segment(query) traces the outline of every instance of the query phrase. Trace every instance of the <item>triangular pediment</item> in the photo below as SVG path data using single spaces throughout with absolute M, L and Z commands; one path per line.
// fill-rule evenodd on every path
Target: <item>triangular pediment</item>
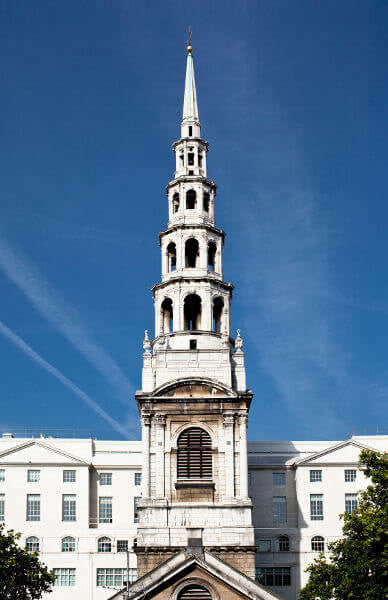
M 55 464 L 90 465 L 82 459 L 70 454 L 39 440 L 28 440 L 28 441 L 7 449 L 0 453 L 0 464 Z
M 205 588 L 210 591 L 211 597 L 220 600 L 226 596 L 231 600 L 280 600 L 280 597 L 266 589 L 255 581 L 207 551 L 203 554 L 192 555 L 181 552 L 155 568 L 130 586 L 128 600 L 158 599 L 162 597 L 160 594 L 168 589 L 170 598 L 176 598 L 185 586 L 194 584 Z M 109 600 L 122 600 L 127 597 L 125 589 L 110 596 Z
M 359 461 L 359 455 L 362 450 L 371 450 L 375 451 L 375 449 L 365 445 L 355 440 L 349 439 L 303 459 L 294 463 L 298 466 L 308 464 L 357 464 Z

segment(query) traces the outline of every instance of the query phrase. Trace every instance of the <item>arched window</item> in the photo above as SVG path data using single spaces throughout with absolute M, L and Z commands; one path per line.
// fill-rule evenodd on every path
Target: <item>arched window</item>
M 162 303 L 161 308 L 162 313 L 161 316 L 162 320 L 161 325 L 161 334 L 169 333 L 173 331 L 173 309 L 172 300 L 169 298 L 165 298 Z
M 203 195 L 203 209 L 205 212 L 209 212 L 210 196 L 211 195 L 207 192 L 204 192 Z
M 67 536 L 62 539 L 61 548 L 62 552 L 75 552 L 75 540 L 72 536 Z
M 34 536 L 31 536 L 26 539 L 26 550 L 30 552 L 39 552 L 39 540 L 38 538 Z
M 312 551 L 321 552 L 325 551 L 324 550 L 324 537 L 320 536 L 314 536 L 311 540 L 311 547 Z
M 180 200 L 179 193 L 174 193 L 172 200 L 173 212 L 174 213 L 178 212 L 180 203 Z
M 191 210 L 192 210 L 196 208 L 196 194 L 195 190 L 191 189 L 186 192 L 186 209 Z
M 201 301 L 200 297 L 195 294 L 190 294 L 185 298 L 184 305 L 184 329 L 193 331 L 194 330 L 199 330 L 201 326 Z
M 167 247 L 168 272 L 169 271 L 170 272 L 176 269 L 176 245 L 174 242 L 170 242 Z
M 199 254 L 199 246 L 198 242 L 195 238 L 191 238 L 186 241 L 185 248 L 185 264 L 186 268 L 196 268 L 197 266 Z
M 204 587 L 197 584 L 192 584 L 185 587 L 179 592 L 177 600 L 212 600 L 212 596 L 209 590 Z
M 276 539 L 275 544 L 275 550 L 279 552 L 288 552 L 290 548 L 289 542 L 289 538 L 286 536 L 280 536 Z
M 203 429 L 196 427 L 192 427 L 182 432 L 178 438 L 177 449 L 177 474 L 178 478 L 191 479 L 201 479 L 206 478 L 208 479 L 212 477 L 212 447 L 210 435 Z
M 102 537 L 98 539 L 98 552 L 111 552 L 112 550 L 112 543 L 110 538 L 108 537 Z
M 208 245 L 208 267 L 209 269 L 214 271 L 215 269 L 216 263 L 216 259 L 217 247 L 215 243 L 211 241 Z
M 213 331 L 217 333 L 221 333 L 222 329 L 222 323 L 224 304 L 223 299 L 220 297 L 216 297 L 213 302 Z

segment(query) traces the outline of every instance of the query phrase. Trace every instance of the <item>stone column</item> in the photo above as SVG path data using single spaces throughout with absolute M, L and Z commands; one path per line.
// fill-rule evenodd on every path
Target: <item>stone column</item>
M 142 482 L 142 493 L 143 497 L 148 498 L 150 497 L 150 429 L 151 419 L 149 415 L 144 415 L 141 420 L 142 424 L 143 455 Z
M 247 415 L 239 415 L 239 447 L 240 469 L 240 497 L 248 497 L 248 468 L 247 445 L 247 422 L 248 418 Z
M 155 424 L 156 428 L 155 435 L 155 472 L 156 484 L 155 495 L 158 499 L 164 497 L 165 493 L 165 459 L 164 455 L 165 445 L 165 422 L 166 424 L 165 416 L 160 414 L 155 416 Z
M 234 497 L 235 494 L 234 485 L 234 415 L 224 415 L 224 432 L 225 454 L 225 495 L 228 497 Z

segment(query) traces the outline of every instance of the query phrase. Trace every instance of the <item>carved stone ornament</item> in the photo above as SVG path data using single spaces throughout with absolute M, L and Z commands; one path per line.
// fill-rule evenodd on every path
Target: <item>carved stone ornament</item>
M 225 414 L 223 415 L 224 425 L 234 425 L 234 415 L 229 415 Z
M 155 420 L 156 424 L 160 425 L 161 426 L 165 426 L 166 422 L 166 418 L 164 415 L 160 414 L 156 414 L 155 416 Z
M 142 424 L 145 426 L 149 426 L 151 423 L 151 416 L 147 414 L 142 414 L 141 416 Z
M 151 354 L 151 344 L 148 336 L 148 332 L 149 331 L 145 330 L 145 334 L 143 342 L 143 347 L 145 355 L 146 354 Z
M 248 422 L 248 416 L 246 415 L 239 415 L 239 423 L 242 424 L 247 424 Z
M 235 340 L 235 346 L 236 350 L 240 350 L 241 352 L 244 343 L 242 337 L 241 339 L 240 330 L 239 328 L 237 331 L 237 336 Z

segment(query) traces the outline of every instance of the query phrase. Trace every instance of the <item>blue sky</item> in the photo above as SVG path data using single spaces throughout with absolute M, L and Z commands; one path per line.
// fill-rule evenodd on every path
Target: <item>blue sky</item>
M 387 342 L 388 336 L 387 220 L 388 214 L 386 187 L 388 101 L 387 54 L 388 3 L 376 1 L 259 1 L 219 2 L 49 1 L 4 1 L 0 7 L 1 87 L 0 354 L 1 430 L 75 428 L 79 434 L 114 439 L 139 438 L 137 410 L 133 394 L 140 386 L 143 329 L 153 330 L 153 305 L 149 287 L 160 279 L 160 255 L 156 234 L 167 225 L 167 206 L 164 189 L 175 168 L 170 144 L 178 137 L 183 97 L 186 31 L 192 28 L 199 109 L 203 135 L 211 143 L 207 171 L 219 186 L 216 207 L 217 224 L 227 232 L 224 259 L 225 278 L 236 285 L 231 313 L 233 329 L 241 328 L 245 343 L 248 384 L 255 394 L 249 426 L 249 439 L 342 439 L 350 435 L 385 431 L 388 388 Z

